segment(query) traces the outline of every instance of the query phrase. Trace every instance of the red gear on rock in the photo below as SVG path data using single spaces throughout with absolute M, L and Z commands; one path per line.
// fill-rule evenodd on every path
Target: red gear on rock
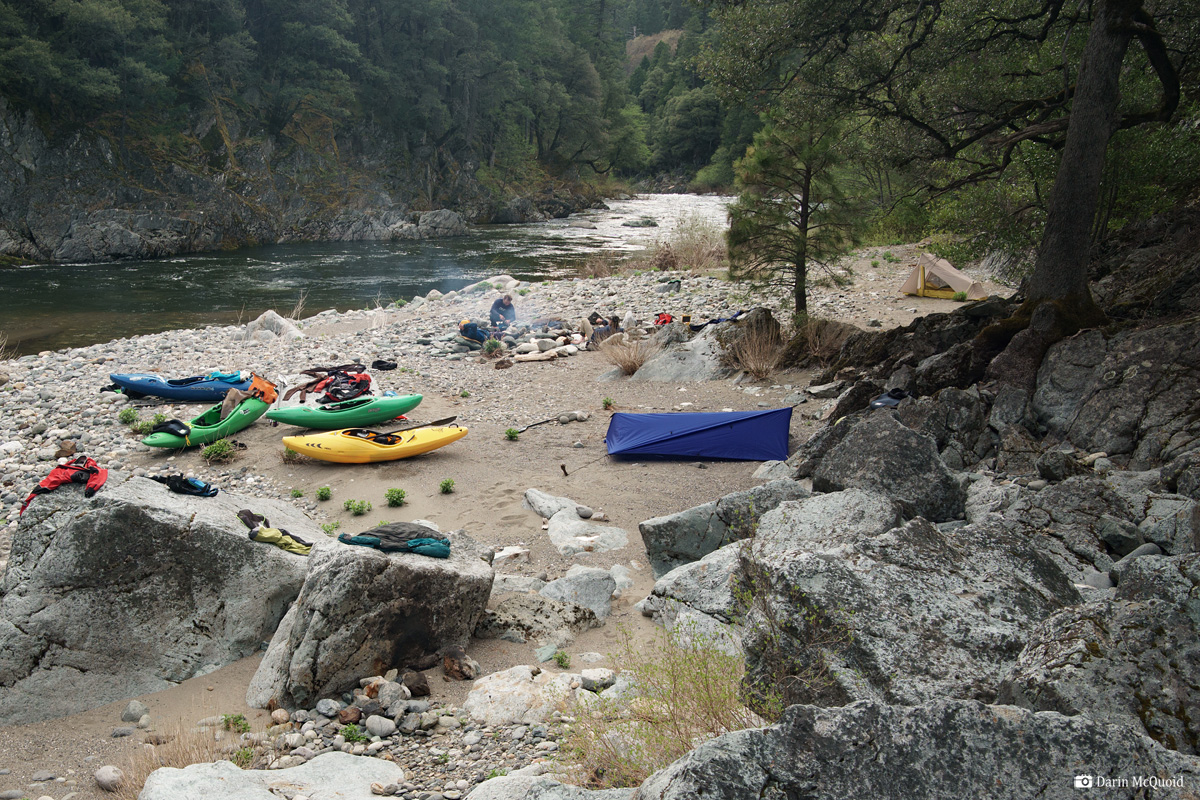
M 102 487 L 107 478 L 107 470 L 100 468 L 94 460 L 84 455 L 57 466 L 33 490 L 25 500 L 20 508 L 19 515 L 22 515 L 32 500 L 36 495 L 50 493 L 66 483 L 86 484 L 85 497 L 91 497 Z

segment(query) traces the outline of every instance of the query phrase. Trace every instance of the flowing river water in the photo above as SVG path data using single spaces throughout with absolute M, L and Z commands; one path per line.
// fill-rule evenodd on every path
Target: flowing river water
M 19 355 L 174 329 L 248 321 L 269 308 L 288 316 L 303 297 L 303 317 L 331 308 L 347 310 L 425 294 L 432 289 L 447 292 L 498 274 L 510 274 L 524 281 L 571 277 L 588 256 L 598 251 L 637 252 L 669 238 L 678 230 L 699 227 L 725 229 L 727 196 L 649 194 L 610 202 L 609 210 L 592 210 L 547 223 L 477 227 L 470 236 L 427 241 L 296 243 L 157 259 L 81 265 L 41 265 L 0 269 L 0 335 L 7 336 L 7 348 Z M 624 223 L 651 218 L 657 227 L 630 227 Z

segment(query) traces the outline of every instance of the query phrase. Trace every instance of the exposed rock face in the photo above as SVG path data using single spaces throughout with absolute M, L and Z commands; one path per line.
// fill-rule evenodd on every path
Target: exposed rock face
M 918 705 L 930 696 L 992 700 L 1002 676 L 1017 659 L 1033 624 L 1066 606 L 1080 602 L 1080 596 L 1053 562 L 995 520 L 942 531 L 921 518 L 891 529 L 887 513 L 864 514 L 861 522 L 824 529 L 820 512 L 788 521 L 789 506 L 802 510 L 815 499 L 786 505 L 766 515 L 751 546 L 742 551 L 742 568 L 754 602 L 744 624 L 743 638 L 747 655 L 747 683 L 750 688 L 778 686 L 779 667 L 805 679 L 784 685 L 785 701 L 839 705 L 859 699 Z M 837 495 L 821 500 L 836 504 Z
M 655 578 L 661 577 L 677 566 L 699 559 L 731 541 L 752 535 L 762 515 L 786 500 L 802 499 L 810 494 L 801 484 L 790 479 L 779 479 L 752 489 L 729 494 L 718 500 L 673 514 L 644 521 L 638 525 Z
M 963 480 L 949 470 L 938 454 L 935 441 L 904 426 L 888 410 L 877 410 L 860 422 L 826 454 L 813 474 L 814 491 L 831 492 L 854 487 L 876 490 L 888 495 L 902 504 L 911 516 L 921 516 L 936 522 L 960 518 L 964 513 L 965 489 Z
M 284 340 L 303 338 L 303 334 L 294 322 L 281 316 L 273 310 L 268 310 L 247 325 L 243 334 L 245 340 L 258 340 L 273 341 L 277 339 Z
M 1039 624 L 1018 661 L 1001 686 L 998 700 L 1039 710 L 1051 710 L 1070 715 L 1083 713 L 1094 719 L 1144 729 L 1147 735 L 1168 748 L 1191 754 L 1200 753 L 1200 556 L 1135 558 L 1121 573 L 1115 599 L 1066 608 Z
M 1033 399 L 1034 410 L 1047 429 L 1089 452 L 1104 452 L 1127 461 L 1129 469 L 1140 470 L 1156 467 L 1200 446 L 1200 422 L 1192 412 L 1193 400 L 1200 388 L 1200 322 L 1191 320 L 1174 325 L 1120 333 L 1109 338 L 1091 329 L 1051 347 L 1038 373 L 1038 387 Z
M 327 541 L 315 524 L 285 504 L 223 492 L 211 499 L 174 494 L 158 482 L 111 472 L 105 485 L 89 500 L 75 484 L 34 499 L 19 523 L 0 598 L 0 724 L 14 724 L 55 717 L 161 689 L 251 654 L 271 635 L 300 588 L 309 559 L 249 540 L 236 512 L 247 507 L 323 549 Z
M 1036 547 L 1052 557 L 1074 581 L 1090 570 L 1108 572 L 1116 560 L 1142 543 L 1152 542 L 1171 555 L 1196 551 L 1198 521 L 1195 501 L 1182 496 L 1157 493 L 1150 488 L 1149 481 L 1157 479 L 1157 472 L 1147 472 L 1145 480 L 1138 482 L 1129 477 L 1132 473 L 1115 473 L 1106 480 L 1093 476 L 1072 477 L 1036 493 L 1024 492 L 1004 510 L 1005 525 L 1030 537 Z
M 340 545 L 314 553 L 299 597 L 279 627 L 248 689 L 247 702 L 253 707 L 265 707 L 272 701 L 284 708 L 309 707 L 319 699 L 354 689 L 362 676 L 383 674 L 392 668 L 403 668 L 451 644 L 465 645 L 487 605 L 493 577 L 489 553 L 463 532 L 442 534 L 451 540 L 451 555 L 447 560 L 412 554 L 388 554 L 367 548 Z
M 842 800 L 853 797 L 902 797 L 911 800 L 983 796 L 1005 800 L 1071 800 L 1080 796 L 1073 783 L 1076 775 L 1131 781 L 1137 776 L 1165 781 L 1151 790 L 1154 798 L 1190 799 L 1200 784 L 1200 759 L 1166 750 L 1130 729 L 1083 718 L 951 699 L 914 707 L 897 707 L 866 701 L 833 710 L 804 705 L 789 708 L 778 725 L 763 729 L 733 732 L 704 743 L 688 755 L 647 779 L 636 793 L 638 800 L 691 800 L 698 797 L 727 800 L 755 797 L 802 797 L 808 800 Z M 1136 790 L 1122 789 L 1122 796 L 1137 797 Z

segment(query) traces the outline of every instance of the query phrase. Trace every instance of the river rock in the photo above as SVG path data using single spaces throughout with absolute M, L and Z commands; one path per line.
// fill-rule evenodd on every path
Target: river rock
M 0 619 L 0 724 L 17 724 L 73 713 L 120 699 L 156 691 L 251 654 L 272 634 L 289 604 L 298 593 L 309 559 L 249 540 L 236 511 L 250 507 L 308 541 L 328 541 L 314 523 L 286 504 L 224 492 L 210 499 L 174 494 L 160 483 L 112 471 L 102 489 L 90 499 L 72 484 L 36 498 L 21 519 L 3 582 Z
M 536 594 L 520 594 L 507 597 L 493 609 L 485 611 L 473 634 L 479 638 L 497 638 L 520 643 L 531 641 L 543 646 L 551 645 L 557 648 L 565 647 L 582 631 L 603 625 L 590 608 Z
M 732 376 L 733 370 L 724 363 L 722 356 L 724 351 L 718 339 L 721 325 L 707 327 L 691 340 L 670 346 L 645 361 L 627 380 L 634 381 L 659 381 L 682 382 L 718 380 Z M 605 374 L 610 378 L 616 376 Z
M 1122 571 L 1121 582 L 1113 599 L 1066 608 L 1040 623 L 1031 633 L 1030 640 L 1000 688 L 998 701 L 1071 715 L 1084 713 L 1093 719 L 1143 729 L 1147 735 L 1167 748 L 1193 754 L 1200 753 L 1200 616 L 1196 602 L 1200 594 L 1200 555 L 1140 558 Z
M 949 470 L 939 456 L 935 440 L 903 426 L 889 410 L 877 410 L 855 426 L 843 439 L 826 454 L 813 474 L 813 491 L 831 492 L 853 487 L 878 490 L 904 505 L 910 513 L 937 522 L 960 518 L 964 515 L 965 481 Z
M 672 514 L 647 520 L 638 525 L 655 578 L 661 577 L 679 565 L 699 559 L 730 541 L 752 536 L 762 515 L 786 501 L 804 498 L 810 494 L 801 484 L 785 477 L 748 490 L 731 493 L 718 500 Z
M 1067 606 L 1080 602 L 1080 596 L 1054 562 L 994 520 L 942 530 L 920 518 L 882 532 L 878 521 L 844 526 L 823 545 L 816 526 L 787 523 L 787 505 L 765 515 L 756 538 L 741 554 L 747 595 L 755 599 L 743 624 L 748 686 L 770 691 L 781 684 L 774 665 L 787 664 L 806 677 L 784 689 L 784 701 L 839 705 L 863 698 L 917 705 L 932 696 L 993 700 L 1002 675 L 1016 662 L 1034 624 Z
M 329 752 L 286 770 L 242 770 L 229 761 L 194 764 L 181 769 L 163 767 L 150 774 L 139 796 L 139 800 L 180 800 L 184 798 L 218 797 L 235 798 L 272 798 L 278 796 L 270 789 L 284 780 L 291 795 L 337 798 L 348 800 L 374 800 L 371 784 L 402 784 L 406 778 L 400 766 L 390 761 L 374 758 L 364 758 L 340 752 Z
M 273 702 L 284 709 L 306 707 L 319 698 L 353 690 L 362 676 L 379 675 L 391 668 L 403 667 L 452 644 L 465 645 L 487 604 L 492 582 L 491 552 L 460 531 L 444 534 L 451 542 L 450 558 L 442 559 L 404 553 L 389 554 L 367 548 L 341 547 L 313 553 L 299 597 L 279 627 L 249 687 L 246 703 L 260 709 Z
M 549 582 L 538 592 L 543 596 L 585 607 L 591 610 L 599 621 L 606 619 L 611 612 L 611 600 L 616 588 L 616 581 L 608 570 L 576 566 L 571 569 L 566 576 Z
M 1183 800 L 1192 797 L 1200 777 L 1200 759 L 1166 750 L 1133 730 L 1089 719 L 962 700 L 941 700 L 913 707 L 889 706 L 877 701 L 861 701 L 839 709 L 797 705 L 786 710 L 779 724 L 762 729 L 738 731 L 712 739 L 643 782 L 636 795 L 641 800 L 690 800 L 694 798 L 803 797 L 807 800 L 842 800 L 853 797 L 901 797 L 911 800 L 985 796 L 1002 800 L 1071 800 L 1080 796 L 1074 782 L 1077 775 L 1114 781 L 1152 778 L 1163 782 L 1151 790 L 1155 799 Z M 1130 790 L 1120 789 L 1122 796 L 1138 796 Z

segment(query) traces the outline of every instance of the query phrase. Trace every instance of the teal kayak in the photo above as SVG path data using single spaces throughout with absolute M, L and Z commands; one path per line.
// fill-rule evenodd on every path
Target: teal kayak
M 415 394 L 392 397 L 362 397 L 332 404 L 313 406 L 300 405 L 272 409 L 265 414 L 267 418 L 283 423 L 311 429 L 330 430 L 370 426 L 388 421 L 415 408 L 423 399 L 422 395 Z
M 241 401 L 224 420 L 220 419 L 222 404 L 217 404 L 186 424 L 190 427 L 191 431 L 186 437 L 166 432 L 153 433 L 142 440 L 143 444 L 153 447 L 182 448 L 207 444 L 238 432 L 248 427 L 266 412 L 270 404 L 254 396 Z

